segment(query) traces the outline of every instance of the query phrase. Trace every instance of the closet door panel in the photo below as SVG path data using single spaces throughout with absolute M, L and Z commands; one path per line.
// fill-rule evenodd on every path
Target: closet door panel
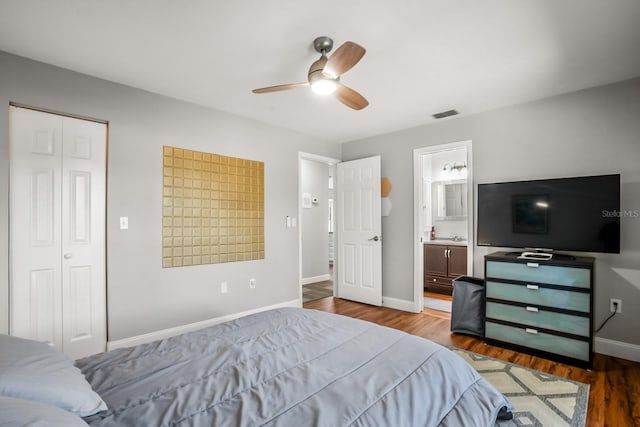
M 61 251 L 61 191 L 62 123 L 59 117 L 30 110 L 11 107 L 10 216 L 10 333 L 20 337 L 45 341 L 62 352 Z
M 104 350 L 106 339 L 106 274 L 104 262 L 105 258 L 105 205 L 106 125 L 98 123 L 64 117 L 63 122 L 62 202 L 63 208 L 62 235 L 62 290 L 63 304 L 65 308 L 63 319 L 63 332 L 65 353 L 76 358 L 99 352 Z
M 50 345 L 57 347 L 61 339 L 60 334 L 60 330 L 55 328 L 60 323 L 56 320 L 60 315 L 59 306 L 60 300 L 56 295 L 60 293 L 56 286 L 55 274 L 55 270 L 51 269 L 46 269 L 42 270 L 32 270 L 30 273 L 30 280 L 28 293 L 29 301 L 28 312 L 30 319 L 22 324 L 25 329 L 19 330 L 20 336 L 46 342 Z

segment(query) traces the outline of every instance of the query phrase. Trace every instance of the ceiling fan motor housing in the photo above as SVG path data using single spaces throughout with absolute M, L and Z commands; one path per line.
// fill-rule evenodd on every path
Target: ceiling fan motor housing
M 323 53 L 322 57 L 315 61 L 311 66 L 308 73 L 308 81 L 315 93 L 322 95 L 327 95 L 334 92 L 339 82 L 339 78 L 323 71 L 328 59 Z
M 312 64 L 309 69 L 308 73 L 308 77 L 309 83 L 313 83 L 315 80 L 320 79 L 335 78 L 335 77 L 323 72 L 328 59 L 324 54 L 323 56 L 314 62 Z

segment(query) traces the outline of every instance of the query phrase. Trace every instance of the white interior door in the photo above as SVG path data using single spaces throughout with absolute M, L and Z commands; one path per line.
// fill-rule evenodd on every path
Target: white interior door
M 14 335 L 48 342 L 74 359 L 105 350 L 106 343 L 105 193 L 106 149 L 106 125 L 11 106 L 10 245 L 11 268 L 10 279 L 11 304 L 10 331 Z
M 339 163 L 337 167 L 337 214 L 336 218 L 337 228 L 338 284 L 337 290 L 339 297 L 378 306 L 382 305 L 382 257 L 380 171 L 380 156 Z

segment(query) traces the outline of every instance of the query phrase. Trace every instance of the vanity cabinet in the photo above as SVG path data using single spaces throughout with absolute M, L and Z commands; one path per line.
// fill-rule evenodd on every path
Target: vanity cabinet
M 559 257 L 546 261 L 522 259 L 511 253 L 500 252 L 485 256 L 485 299 L 486 303 L 485 342 L 587 368 L 593 365 L 592 300 L 594 258 L 585 257 Z
M 467 274 L 467 246 L 457 245 L 424 244 L 424 287 L 426 291 L 451 295 L 453 288 L 452 283 L 453 279 Z

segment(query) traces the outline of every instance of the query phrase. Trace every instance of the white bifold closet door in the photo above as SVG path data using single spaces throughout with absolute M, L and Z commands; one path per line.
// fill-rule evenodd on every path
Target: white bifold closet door
M 75 359 L 106 350 L 106 270 L 105 207 L 106 185 L 106 147 L 107 129 L 105 124 L 11 106 L 10 114 L 10 333 L 16 336 L 44 341 Z

